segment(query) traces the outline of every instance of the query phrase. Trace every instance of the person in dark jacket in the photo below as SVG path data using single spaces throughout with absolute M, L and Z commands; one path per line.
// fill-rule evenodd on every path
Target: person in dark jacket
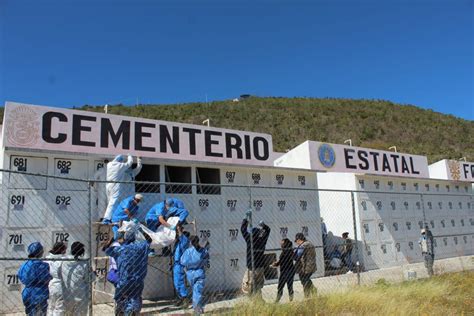
M 247 269 L 244 275 L 242 286 L 242 291 L 251 295 L 256 295 L 261 298 L 261 289 L 263 288 L 264 282 L 265 259 L 264 255 L 265 249 L 271 230 L 262 220 L 257 227 L 251 228 L 249 230 L 249 220 L 251 213 L 242 221 L 241 230 L 242 235 L 246 242 L 247 246 Z M 252 265 L 252 246 L 253 248 L 253 268 Z
M 302 286 L 303 286 L 305 299 L 309 297 L 317 291 L 313 284 L 311 280 L 311 275 L 317 270 L 316 263 L 316 254 L 314 245 L 311 242 L 307 241 L 303 233 L 297 233 L 295 237 L 295 243 L 297 244 L 297 248 L 295 250 L 295 268 L 299 275 Z
M 342 251 L 342 260 L 345 266 L 351 271 L 353 270 L 352 257 L 353 244 L 352 240 L 348 237 L 349 233 L 345 231 L 342 235 L 343 240 Z
M 289 300 L 292 301 L 294 294 L 293 288 L 293 284 L 295 273 L 295 269 L 293 261 L 295 257 L 294 255 L 292 242 L 287 238 L 286 238 L 281 241 L 281 247 L 282 251 L 280 255 L 279 260 L 272 264 L 273 267 L 280 267 L 280 273 L 278 282 L 278 286 L 277 297 L 275 303 L 279 302 L 281 298 L 283 293 L 283 289 L 286 283 L 288 289 L 289 295 Z

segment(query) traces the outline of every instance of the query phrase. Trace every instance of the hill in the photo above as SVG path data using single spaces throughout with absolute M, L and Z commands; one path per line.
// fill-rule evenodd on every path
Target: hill
M 202 124 L 203 120 L 210 118 L 211 126 L 267 133 L 273 136 L 274 150 L 283 152 L 294 147 L 308 139 L 327 142 L 341 143 L 350 137 L 356 146 L 387 150 L 391 146 L 397 146 L 397 151 L 428 156 L 430 163 L 446 158 L 458 159 L 465 156 L 470 161 L 474 161 L 474 122 L 462 119 L 409 105 L 401 105 L 381 100 L 372 100 L 297 98 L 280 98 L 274 97 L 262 98 L 252 97 L 239 102 L 219 101 L 207 103 L 195 103 L 168 105 L 109 106 L 109 113 L 115 114 L 196 124 Z M 90 111 L 103 112 L 103 106 L 92 106 L 86 105 L 78 109 Z

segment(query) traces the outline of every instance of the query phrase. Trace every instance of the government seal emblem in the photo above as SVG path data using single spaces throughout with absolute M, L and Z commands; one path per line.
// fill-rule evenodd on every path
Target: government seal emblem
M 330 168 L 334 166 L 336 159 L 336 157 L 334 149 L 328 144 L 321 144 L 318 149 L 318 154 L 319 160 L 324 167 L 326 168 Z
M 448 160 L 448 166 L 449 170 L 452 180 L 460 180 L 461 176 L 461 167 L 459 162 L 454 160 Z
M 10 145 L 17 146 L 26 147 L 34 145 L 37 141 L 39 136 L 39 128 L 40 124 L 39 119 L 39 115 L 33 110 L 27 107 L 23 106 L 19 106 L 12 110 L 8 115 L 6 122 L 5 131 L 7 139 Z

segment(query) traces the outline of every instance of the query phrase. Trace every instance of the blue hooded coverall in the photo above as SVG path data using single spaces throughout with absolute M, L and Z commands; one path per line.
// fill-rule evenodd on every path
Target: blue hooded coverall
M 161 224 L 159 221 L 159 216 L 163 216 L 166 220 L 171 217 L 175 216 L 179 216 L 180 222 L 184 222 L 187 218 L 190 213 L 185 209 L 184 204 L 182 201 L 176 198 L 168 198 L 166 201 L 172 201 L 172 207 L 167 211 L 165 207 L 165 201 L 156 204 L 149 210 L 147 214 L 145 219 L 147 227 L 151 230 L 155 232 Z
M 198 250 L 194 247 L 189 247 L 184 253 L 181 258 L 181 263 L 186 269 L 186 275 L 188 280 L 193 290 L 192 297 L 193 307 L 196 313 L 203 313 L 204 306 L 204 302 L 202 294 L 205 286 L 205 268 L 208 264 L 209 258 L 209 254 L 207 248 L 201 248 Z
M 173 279 L 176 292 L 181 299 L 186 298 L 188 294 L 185 284 L 185 275 L 184 266 L 180 264 L 180 260 L 183 254 L 189 246 L 189 239 L 185 235 L 181 235 L 176 243 L 174 251 Z
M 114 258 L 117 264 L 118 270 L 118 280 L 115 291 L 114 299 L 116 303 L 116 313 L 123 313 L 127 315 L 134 313 L 139 313 L 142 307 L 142 292 L 144 288 L 144 282 L 147 272 L 147 266 L 149 247 L 148 241 L 137 241 L 131 243 L 106 249 L 106 254 Z
M 125 213 L 125 209 L 129 209 L 128 210 L 131 216 L 134 216 L 138 213 L 139 205 L 134 203 L 134 198 L 136 197 L 132 195 L 128 197 L 121 201 L 121 202 L 114 211 L 113 213 L 112 220 L 113 223 L 118 223 L 121 221 L 128 221 L 130 220 L 129 216 Z M 112 227 L 112 229 L 114 233 L 114 239 L 118 239 L 118 231 L 119 227 L 118 224 L 117 224 Z
M 49 282 L 52 278 L 49 272 L 49 267 L 48 263 L 38 260 L 29 260 L 22 264 L 18 272 L 18 276 L 20 280 L 25 286 L 22 292 L 22 299 L 25 306 L 25 313 L 28 315 L 46 315 L 48 306 L 49 291 L 48 286 Z

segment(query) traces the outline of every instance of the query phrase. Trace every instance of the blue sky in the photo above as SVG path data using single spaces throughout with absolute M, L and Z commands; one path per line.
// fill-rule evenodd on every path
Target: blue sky
M 473 120 L 474 116 L 473 80 L 474 12 L 473 1 L 456 0 L 368 1 L 258 1 L 208 0 L 194 1 L 69 1 L 46 1 L 0 0 L 0 104 L 7 100 L 54 106 L 80 106 L 85 104 L 142 103 L 176 103 L 198 101 L 227 99 L 246 93 L 262 96 L 295 96 L 382 99 L 419 106 Z

